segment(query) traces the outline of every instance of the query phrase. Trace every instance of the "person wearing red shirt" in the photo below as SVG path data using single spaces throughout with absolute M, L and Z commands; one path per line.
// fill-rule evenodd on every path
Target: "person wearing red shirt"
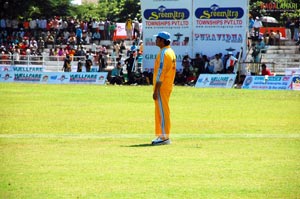
M 261 75 L 265 75 L 272 76 L 275 74 L 272 74 L 269 68 L 267 68 L 266 64 L 262 64 L 262 70 Z

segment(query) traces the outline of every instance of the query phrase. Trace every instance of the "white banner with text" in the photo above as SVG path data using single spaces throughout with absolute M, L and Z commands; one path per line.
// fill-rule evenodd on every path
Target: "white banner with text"
M 195 87 L 200 88 L 232 88 L 233 86 L 237 75 L 235 74 L 200 74 L 196 83 Z
M 102 85 L 105 84 L 105 83 L 108 73 L 106 72 L 95 73 L 91 72 L 84 72 L 80 73 L 74 72 L 25 72 L 19 71 L 21 72 L 15 71 L 1 71 L 0 74 L 0 82 L 15 82 L 38 83 L 61 84 L 98 84 Z

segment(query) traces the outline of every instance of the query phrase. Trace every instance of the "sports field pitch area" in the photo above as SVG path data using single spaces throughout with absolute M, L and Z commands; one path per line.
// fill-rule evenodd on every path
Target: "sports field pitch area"
M 0 85 L 0 198 L 87 198 L 129 198 L 155 198 L 159 199 L 170 198 L 238 199 L 300 199 L 300 91 L 269 91 L 230 89 L 203 89 L 188 87 L 175 87 L 170 100 L 172 126 L 171 145 L 154 147 L 149 144 L 154 137 L 154 106 L 151 86 L 108 86 L 86 85 L 53 85 L 4 83 Z

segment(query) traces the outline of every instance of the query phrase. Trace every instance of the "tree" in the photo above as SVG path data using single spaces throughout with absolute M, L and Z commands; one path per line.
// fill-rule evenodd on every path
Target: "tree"
M 256 16 L 260 16 L 258 17 L 265 16 L 270 16 L 274 17 L 282 23 L 283 25 L 287 18 L 293 19 L 294 18 L 299 18 L 300 16 L 300 4 L 299 0 L 295 1 L 296 0 L 262 0 L 256 1 L 258 0 L 250 0 L 250 14 L 255 17 Z
M 24 1 L 16 0 L 1 0 L 0 3 L 1 5 L 5 5 L 7 7 L 4 9 L 2 9 L 0 13 L 1 17 L 5 17 L 9 16 L 12 18 L 17 18 L 22 17 L 20 18 L 36 17 L 43 16 L 47 17 L 56 16 L 66 16 L 70 15 L 71 1 L 72 0 L 28 0 Z

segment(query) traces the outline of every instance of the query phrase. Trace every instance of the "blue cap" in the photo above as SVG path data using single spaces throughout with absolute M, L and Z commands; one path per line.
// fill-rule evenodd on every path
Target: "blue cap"
M 159 32 L 156 36 L 155 34 L 154 37 L 160 37 L 166 40 L 171 42 L 171 38 L 170 33 L 169 33 L 165 31 L 163 31 Z

